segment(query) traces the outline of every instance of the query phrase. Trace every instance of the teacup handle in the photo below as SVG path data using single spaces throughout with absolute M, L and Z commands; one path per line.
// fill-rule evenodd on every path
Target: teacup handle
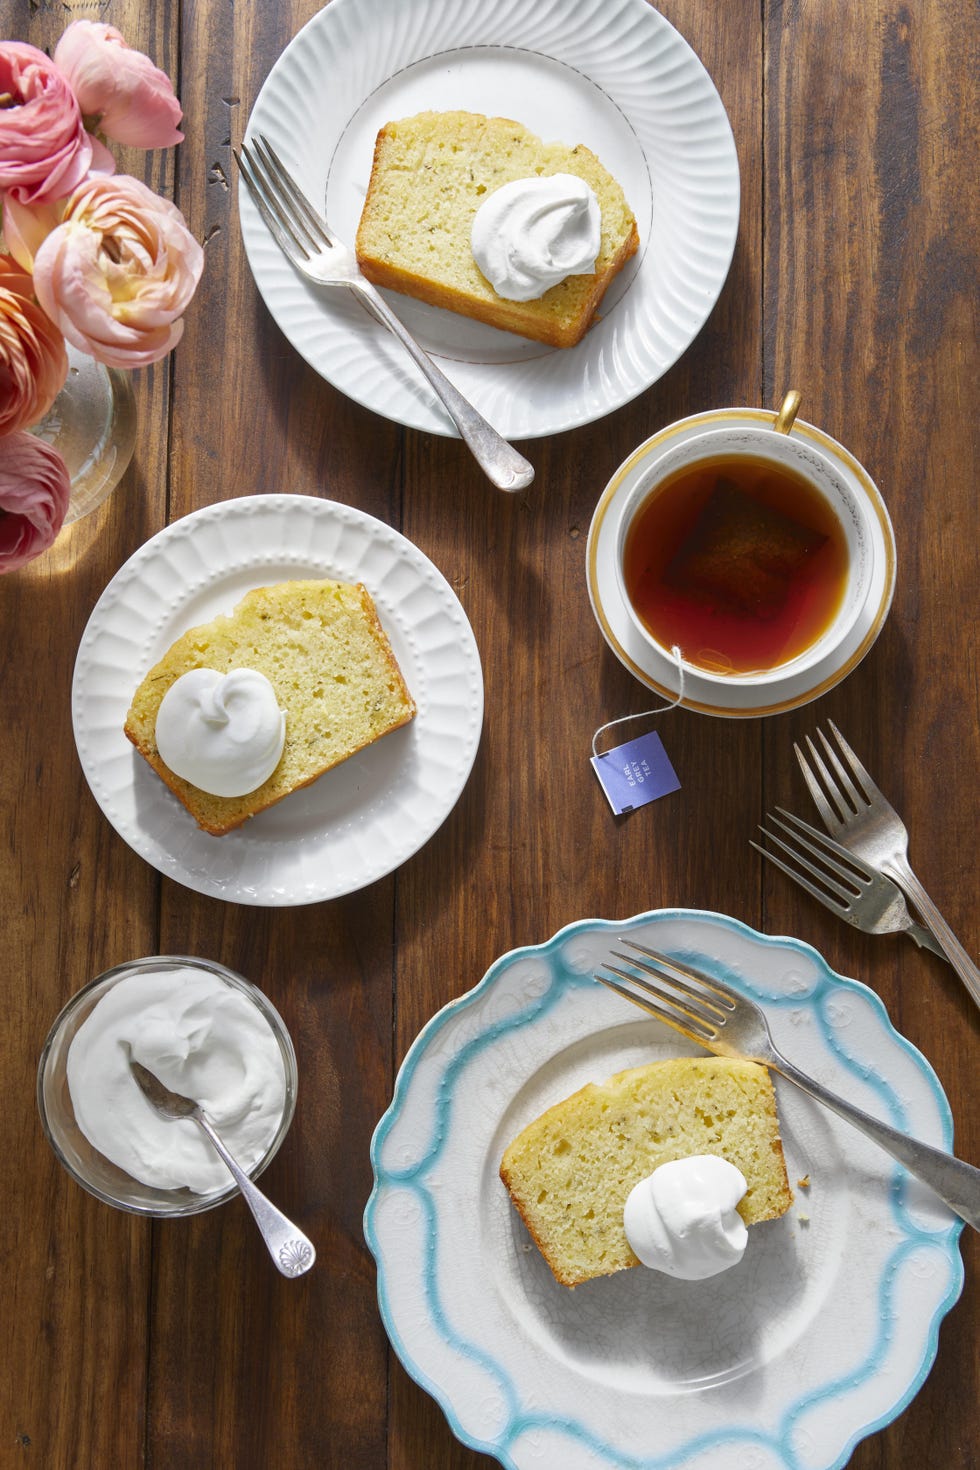
M 801 402 L 801 393 L 797 390 L 791 388 L 785 395 L 779 410 L 775 418 L 773 427 L 775 431 L 788 435 L 794 425 Z

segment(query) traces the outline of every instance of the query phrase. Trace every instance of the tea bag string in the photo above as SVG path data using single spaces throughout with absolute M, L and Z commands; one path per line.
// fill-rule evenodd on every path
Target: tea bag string
M 624 723 L 666 712 L 679 707 L 683 702 L 685 690 L 685 673 L 681 648 L 676 644 L 671 646 L 671 653 L 676 663 L 678 674 L 678 691 L 675 697 L 664 704 L 651 709 L 629 714 L 604 723 L 594 732 L 592 739 L 593 758 L 601 758 L 610 754 L 610 750 L 601 752 L 597 749 L 598 740 L 604 732 Z

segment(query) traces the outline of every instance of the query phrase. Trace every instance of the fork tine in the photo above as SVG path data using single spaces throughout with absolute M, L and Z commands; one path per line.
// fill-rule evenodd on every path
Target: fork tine
M 761 831 L 820 877 L 829 883 L 834 882 L 841 894 L 857 898 L 873 881 L 860 872 L 853 860 L 849 861 L 846 849 L 782 808 L 776 808 L 780 816 L 770 815 L 769 820 L 790 836 L 793 844 L 787 843 L 775 833 L 769 832 L 760 825 Z M 820 866 L 815 870 L 802 855 L 801 848 L 812 855 Z
M 856 882 L 870 881 L 873 875 L 870 869 L 857 855 L 837 841 L 827 833 L 818 829 L 804 819 L 782 807 L 776 806 L 774 810 L 785 820 L 781 822 L 770 814 L 771 819 L 788 830 L 796 829 L 807 838 L 812 840 L 826 852 L 820 854 L 839 871 L 846 868 L 848 877 L 853 876 Z
M 828 724 L 843 754 L 849 763 L 853 774 L 862 785 L 867 801 L 877 797 L 884 799 L 879 789 L 865 768 L 832 720 L 828 720 Z
M 294 178 L 290 173 L 267 137 L 259 134 L 256 139 L 256 147 L 269 173 L 274 176 L 282 194 L 287 198 L 300 217 L 300 222 L 310 234 L 310 238 L 316 246 L 332 246 L 334 242 L 323 220 L 314 209 Z
M 813 761 L 827 782 L 828 788 L 838 807 L 836 812 L 827 798 L 817 776 L 812 769 L 798 743 L 794 742 L 794 748 L 800 768 L 812 797 L 822 817 L 829 829 L 835 830 L 841 826 L 846 814 L 838 789 L 829 774 L 810 737 L 807 737 L 807 744 Z
M 793 860 L 794 867 L 787 863 L 770 849 L 750 840 L 751 845 L 812 893 L 817 893 L 816 889 L 798 869 L 808 872 L 820 885 L 819 896 L 825 901 L 832 901 L 830 896 L 834 895 L 842 901 L 845 908 L 859 896 L 859 890 L 845 886 L 829 870 L 811 862 L 800 849 L 785 841 L 776 834 L 760 824 L 759 830 L 770 842 L 775 844 Z M 820 854 L 818 850 L 800 839 L 801 846 L 819 858 Z
M 613 957 L 624 960 L 631 968 L 625 971 L 619 969 L 607 961 L 606 966 L 623 979 L 640 986 L 648 992 L 707 1026 L 725 1023 L 729 1013 L 711 997 L 698 993 L 678 979 L 671 978 L 651 968 L 644 961 L 613 951 Z M 645 967 L 646 975 L 655 975 L 657 984 L 635 972 Z M 677 995 L 664 991 L 664 985 L 668 985 Z
M 730 989 L 721 982 L 685 966 L 681 961 L 624 936 L 621 941 L 646 958 L 650 965 L 630 955 L 628 962 L 660 977 L 698 1003 L 711 1006 L 724 1017 L 735 1009 L 737 998 Z M 704 995 L 705 990 L 712 992 L 717 1001 L 710 995 Z
M 839 784 L 829 769 L 827 764 L 817 747 L 812 737 L 808 736 L 807 743 L 810 753 L 823 781 L 825 789 L 838 810 L 841 820 L 846 821 L 853 813 L 852 808 L 848 806 Z M 846 789 L 850 784 L 838 761 L 828 746 L 822 731 L 816 732 L 823 742 L 827 756 L 842 778 L 842 783 Z M 854 809 L 862 804 L 857 801 L 857 794 L 851 786 L 849 793 Z
M 298 234 L 293 221 L 285 212 L 274 186 L 270 185 L 267 176 L 244 142 L 235 156 L 249 192 L 270 231 L 285 254 L 295 262 L 304 263 L 310 258 L 310 243 Z
M 686 982 L 679 974 L 668 973 L 646 959 L 613 951 L 614 957 L 621 959 L 632 968 L 623 976 L 660 996 L 664 995 L 662 986 L 666 984 L 677 993 L 677 1000 L 672 994 L 663 997 L 706 1023 L 716 1021 L 723 1025 L 730 1012 L 713 995 L 697 990 Z M 655 977 L 658 983 L 653 984 L 641 974 L 636 974 L 637 969 Z M 673 961 L 665 961 L 672 967 Z M 632 941 L 624 940 L 628 945 Z
M 710 1028 L 643 982 L 637 975 L 627 976 L 616 967 L 607 964 L 606 968 L 618 976 L 624 976 L 634 985 L 643 984 L 646 994 L 599 971 L 594 972 L 594 979 L 685 1035 L 705 1045 L 716 1035 L 715 1028 Z M 651 999 L 651 995 L 658 996 L 657 1000 Z
M 298 248 L 295 241 L 283 228 L 269 206 L 262 188 L 254 171 L 253 161 L 243 145 L 241 150 L 234 149 L 233 153 L 250 197 L 258 210 L 264 222 L 280 249 L 291 259 L 295 260 L 299 259 Z
M 852 774 L 845 769 L 837 752 L 831 745 L 824 731 L 818 729 L 817 733 L 829 761 L 833 766 L 851 804 L 852 811 L 847 811 L 844 816 L 849 816 L 854 812 L 860 812 L 868 803 L 868 798 L 860 791 L 851 778 Z
M 279 218 L 309 259 L 321 249 L 321 242 L 298 214 L 288 194 L 270 161 L 256 144 L 253 151 L 257 171 L 262 181 L 271 204 Z
M 827 889 L 814 884 L 795 867 L 789 865 L 774 853 L 750 839 L 750 845 L 770 862 L 780 869 L 799 886 L 809 893 L 821 903 L 845 919 L 850 918 L 850 908 L 848 903 L 842 902 Z

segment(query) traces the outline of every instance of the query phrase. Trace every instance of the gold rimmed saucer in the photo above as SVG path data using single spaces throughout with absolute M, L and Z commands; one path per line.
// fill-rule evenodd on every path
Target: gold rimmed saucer
M 728 408 L 698 414 L 669 425 L 639 446 L 616 470 L 598 501 L 588 535 L 586 570 L 591 605 L 602 635 L 617 657 L 641 683 L 669 701 L 676 702 L 680 691 L 678 666 L 666 653 L 661 656 L 638 634 L 624 603 L 615 571 L 620 518 L 632 490 L 659 455 L 712 428 L 751 426 L 776 428 L 812 442 L 869 508 L 874 552 L 874 577 L 865 606 L 846 638 L 824 658 L 804 671 L 792 672 L 761 687 L 734 678 L 729 685 L 703 678 L 695 667 L 685 671 L 682 706 L 703 713 L 730 718 L 755 717 L 787 711 L 814 700 L 841 681 L 859 664 L 877 639 L 891 606 L 896 577 L 895 543 L 890 518 L 877 486 L 857 459 L 830 435 L 797 417 L 799 394 L 787 394 L 778 413 L 754 408 Z

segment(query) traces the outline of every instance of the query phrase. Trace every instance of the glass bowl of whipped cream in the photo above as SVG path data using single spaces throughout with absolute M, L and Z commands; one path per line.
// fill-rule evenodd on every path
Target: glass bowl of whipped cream
M 286 1027 L 270 1000 L 242 976 L 217 963 L 187 956 L 154 956 L 127 962 L 96 977 L 66 1004 L 50 1030 L 39 1061 L 36 1097 L 44 1130 L 59 1161 L 80 1185 L 104 1202 L 133 1213 L 157 1217 L 185 1216 L 211 1209 L 237 1193 L 237 1186 L 201 1130 L 191 1119 L 165 1121 L 154 1112 L 131 1072 L 130 1060 L 140 1062 L 172 1090 L 198 1101 L 247 1173 L 256 1178 L 276 1155 L 293 1118 L 297 1086 L 296 1056 Z

